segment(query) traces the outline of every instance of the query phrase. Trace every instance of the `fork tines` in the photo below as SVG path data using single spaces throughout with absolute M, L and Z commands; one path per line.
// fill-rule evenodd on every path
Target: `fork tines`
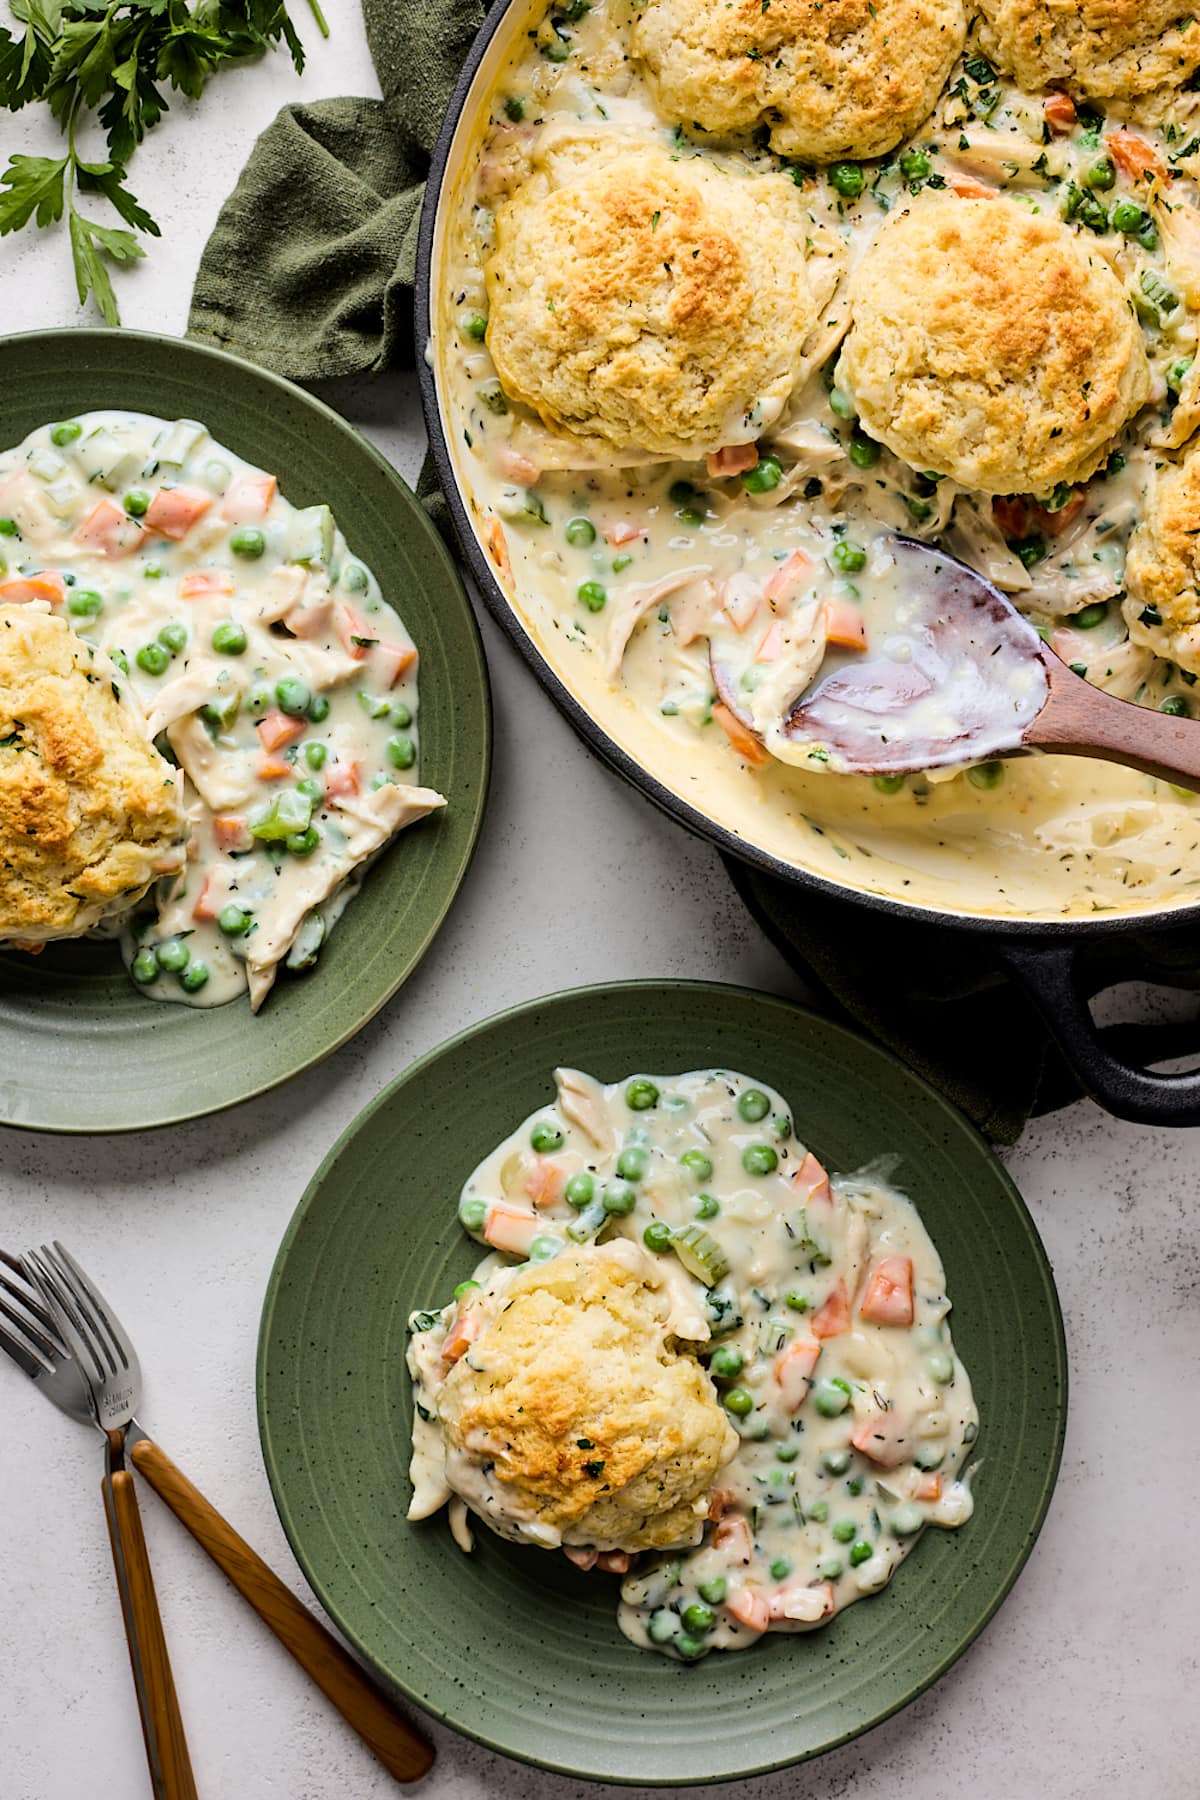
M 0 1345 L 30 1378 L 46 1372 L 69 1353 L 51 1316 L 19 1260 L 0 1249 L 0 1327 Z
M 53 1245 L 26 1252 L 21 1263 L 38 1289 L 60 1332 L 90 1377 L 102 1384 L 131 1365 L 122 1333 L 93 1284 L 64 1246 L 57 1239 Z

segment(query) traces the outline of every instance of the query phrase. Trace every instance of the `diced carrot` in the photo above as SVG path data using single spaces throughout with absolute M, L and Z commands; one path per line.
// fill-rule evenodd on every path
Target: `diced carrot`
M 73 533 L 74 541 L 83 548 L 92 549 L 113 560 L 128 555 L 139 546 L 145 535 L 142 525 L 109 499 L 101 499 Z
M 733 476 L 756 467 L 759 460 L 759 453 L 755 443 L 721 447 L 718 451 L 708 454 L 706 459 L 707 473 L 713 479 Z
M 261 758 L 256 768 L 256 775 L 258 779 L 266 781 L 283 779 L 295 772 L 291 766 L 281 758 L 268 754 Z
M 1054 133 L 1064 135 L 1070 132 L 1076 123 L 1077 116 L 1074 102 L 1069 95 L 1059 92 L 1052 92 L 1043 101 L 1043 111 L 1046 122 Z
M 1028 530 L 1029 515 L 1027 503 L 1019 497 L 994 497 L 992 501 L 993 517 L 998 529 L 1006 538 L 1019 539 L 1025 536 Z
M 207 922 L 214 920 L 218 914 L 219 908 L 216 902 L 216 870 L 210 870 L 206 878 L 193 908 L 193 918 L 198 921 Z
M 835 1288 L 810 1320 L 810 1328 L 814 1337 L 823 1340 L 844 1334 L 849 1328 L 851 1322 L 849 1301 L 844 1280 L 839 1279 Z
M 268 752 L 273 752 L 296 741 L 307 728 L 307 720 L 294 718 L 277 709 L 271 709 L 256 725 L 263 749 Z
M 250 470 L 245 470 L 236 475 L 222 498 L 220 512 L 223 518 L 233 521 L 261 519 L 267 513 L 277 491 L 277 479 L 274 475 Z
M 179 583 L 179 594 L 181 599 L 189 600 L 208 595 L 232 595 L 235 590 L 232 578 L 226 572 L 212 571 L 195 571 L 184 576 Z
M 349 763 L 339 762 L 327 770 L 325 780 L 326 793 L 331 798 L 339 798 L 356 795 L 360 792 L 360 769 L 358 763 L 354 762 Z
M 957 172 L 947 173 L 947 183 L 958 197 L 969 199 L 994 199 L 998 197 L 999 189 L 980 180 L 973 175 Z
M 752 1630 L 762 1633 L 767 1630 L 770 1618 L 769 1604 L 765 1595 L 747 1588 L 734 1589 L 725 1602 L 726 1610 L 732 1617 Z
M 782 621 L 776 617 L 772 622 L 760 642 L 755 653 L 755 662 L 768 663 L 777 660 L 783 649 L 785 641 L 785 629 Z
M 604 1572 L 622 1574 L 627 1573 L 632 1564 L 633 1558 L 629 1552 L 613 1550 L 598 1554 L 595 1567 Z
M 551 1157 L 536 1155 L 523 1183 L 523 1190 L 537 1208 L 552 1206 L 562 1195 L 566 1180 L 566 1167 L 559 1161 Z
M 802 1406 L 810 1391 L 812 1374 L 821 1353 L 821 1343 L 802 1339 L 788 1344 L 775 1358 L 773 1367 L 775 1380 L 779 1387 L 783 1404 L 788 1411 L 794 1414 Z
M 376 667 L 380 670 L 385 686 L 390 688 L 409 671 L 418 658 L 415 648 L 379 642 L 373 653 Z
M 793 1188 L 803 1195 L 807 1204 L 832 1205 L 832 1196 L 828 1174 L 815 1156 L 807 1152 L 792 1181 Z
M 1120 129 L 1107 133 L 1104 141 L 1108 152 L 1121 170 L 1136 181 L 1154 177 L 1165 181 L 1167 174 L 1166 167 L 1151 144 L 1138 134 Z
M 251 841 L 246 819 L 240 815 L 214 815 L 213 826 L 215 840 L 219 848 L 226 851 L 248 848 Z
M 60 604 L 65 596 L 65 584 L 58 571 L 43 571 L 32 576 L 13 578 L 0 584 L 0 602 L 16 604 L 46 599 L 52 604 Z
M 336 622 L 339 638 L 347 654 L 359 661 L 364 660 L 376 645 L 377 641 L 366 621 L 353 607 L 343 604 L 337 608 Z
M 840 647 L 865 650 L 867 646 L 865 622 L 861 609 L 848 599 L 828 599 L 822 604 L 827 642 Z
M 483 1237 L 492 1247 L 517 1256 L 526 1256 L 538 1229 L 538 1221 L 533 1213 L 507 1205 L 501 1201 L 489 1206 L 485 1219 Z
M 771 1598 L 769 1604 L 769 1615 L 772 1620 L 781 1621 L 788 1620 L 806 1623 L 816 1623 L 834 1611 L 834 1592 L 832 1582 L 807 1585 L 794 1583 L 790 1586 L 781 1586 Z
M 563 1546 L 564 1555 L 575 1565 L 586 1572 L 594 1568 L 598 1560 L 599 1553 L 593 1548 L 588 1548 L 572 1546 Z
M 942 1476 L 940 1472 L 926 1475 L 916 1490 L 916 1498 L 922 1501 L 936 1503 L 942 1498 Z
M 850 1437 L 852 1445 L 882 1467 L 895 1467 L 906 1461 L 910 1453 L 909 1428 L 907 1422 L 892 1411 L 880 1411 L 863 1420 Z
M 145 527 L 173 540 L 182 540 L 196 522 L 213 505 L 213 496 L 205 491 L 181 487 L 159 489 L 154 495 L 144 516 Z
M 744 1517 L 739 1514 L 723 1517 L 718 1524 L 712 1540 L 714 1548 L 728 1552 L 734 1561 L 749 1563 L 753 1554 L 753 1542 L 748 1523 Z
M 619 548 L 643 536 L 642 528 L 629 521 L 619 521 L 604 528 L 603 535 L 610 545 Z
M 442 1356 L 446 1363 L 451 1364 L 459 1360 L 472 1343 L 480 1336 L 483 1329 L 483 1322 L 477 1310 L 460 1307 L 443 1343 Z
M 498 472 L 503 479 L 527 488 L 535 486 L 540 478 L 542 471 L 534 460 L 508 443 L 503 442 L 496 445 L 492 453 L 492 459 Z
M 309 601 L 305 600 L 291 607 L 284 615 L 284 623 L 296 638 L 306 639 L 324 635 L 328 630 L 332 619 L 333 603 L 329 595 Z
M 512 585 L 512 570 L 507 545 L 506 535 L 502 525 L 494 516 L 489 522 L 486 535 L 486 542 L 489 553 L 500 575 L 507 584 Z
M 859 1316 L 875 1324 L 911 1326 L 914 1316 L 913 1283 L 913 1261 L 908 1256 L 889 1256 L 881 1259 L 870 1272 L 865 1294 L 859 1306 Z
M 722 702 L 713 706 L 713 716 L 725 732 L 733 748 L 746 761 L 759 766 L 770 761 L 769 755 L 758 740 Z
M 1063 507 L 1053 511 L 1037 505 L 1032 510 L 1034 523 L 1050 535 L 1059 535 L 1078 517 L 1086 503 L 1086 492 L 1082 489 L 1078 489 Z
M 731 1491 L 717 1488 L 711 1493 L 707 1518 L 711 1521 L 716 1522 L 721 1520 L 728 1507 L 735 1497 Z
M 774 607 L 790 603 L 802 586 L 813 567 L 811 558 L 803 551 L 795 550 L 780 564 L 765 584 L 762 595 Z

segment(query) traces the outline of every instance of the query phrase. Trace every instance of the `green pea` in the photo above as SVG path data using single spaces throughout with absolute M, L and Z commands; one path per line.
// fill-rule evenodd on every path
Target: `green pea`
M 605 606 L 607 599 L 607 591 L 600 582 L 589 580 L 580 584 L 577 590 L 577 598 L 591 613 L 599 613 Z
M 411 737 L 405 734 L 396 734 L 388 739 L 386 750 L 389 762 L 397 769 L 406 770 L 412 767 L 415 761 L 416 753 L 415 745 Z
M 122 673 L 128 674 L 129 670 L 128 660 L 123 650 L 115 647 L 109 650 L 110 659 Z
M 657 1253 L 663 1253 L 670 1249 L 672 1238 L 671 1227 L 661 1220 L 655 1220 L 647 1225 L 643 1233 L 643 1241 L 647 1249 Z
M 710 1158 L 700 1149 L 687 1149 L 680 1157 L 680 1166 L 698 1181 L 709 1180 L 713 1173 L 713 1164 Z
M 97 591 L 77 588 L 70 591 L 67 603 L 67 610 L 72 616 L 94 618 L 103 610 L 103 597 Z
M 611 566 L 613 573 L 618 574 L 633 563 L 633 557 L 628 554 L 622 554 L 613 559 Z
M 367 571 L 358 564 L 350 561 L 342 570 L 341 581 L 344 588 L 351 592 L 364 592 L 368 586 L 369 582 Z
M 260 716 L 268 710 L 272 703 L 273 696 L 271 688 L 261 682 L 251 687 L 246 696 L 246 710 L 253 716 Z
M 680 479 L 671 483 L 667 491 L 667 498 L 671 505 L 675 507 L 686 506 L 696 497 L 698 492 L 693 483 L 685 479 Z
M 733 1345 L 720 1345 L 713 1351 L 709 1366 L 711 1372 L 717 1379 L 735 1379 L 742 1371 L 745 1359 L 742 1351 Z
M 851 1519 L 838 1519 L 831 1527 L 831 1534 L 836 1542 L 848 1544 L 853 1541 L 857 1533 L 857 1523 Z
M 921 1530 L 925 1522 L 924 1515 L 920 1507 L 910 1502 L 896 1508 L 889 1520 L 889 1527 L 893 1535 L 900 1537 L 912 1536 Z
M 877 791 L 886 794 L 894 794 L 900 791 L 906 785 L 907 775 L 903 773 L 883 774 L 873 777 L 873 785 Z
M 841 1559 L 836 1557 L 828 1557 L 820 1560 L 816 1566 L 819 1577 L 824 1580 L 835 1581 L 839 1579 L 844 1572 L 844 1565 Z
M 331 705 L 329 698 L 322 694 L 315 694 L 309 704 L 307 716 L 312 723 L 321 723 L 329 716 Z
M 1123 234 L 1131 235 L 1143 230 L 1150 221 L 1149 214 L 1141 207 L 1129 201 L 1122 201 L 1114 207 L 1111 217 L 1112 225 Z
M 55 424 L 51 429 L 50 435 L 52 443 L 59 447 L 65 446 L 79 439 L 82 434 L 83 427 L 80 422 L 72 420 Z
M 924 500 L 908 495 L 904 495 L 904 502 L 911 518 L 918 523 L 922 523 L 928 520 L 932 515 L 932 506 Z
M 836 192 L 844 198 L 855 199 L 862 194 L 865 183 L 864 173 L 860 163 L 846 161 L 833 164 L 829 170 L 829 179 Z
M 996 788 L 1004 780 L 1005 770 L 1003 762 L 997 760 L 975 765 L 968 769 L 967 774 L 968 780 L 978 788 L 985 791 Z
M 690 507 L 677 510 L 676 516 L 680 522 L 690 527 L 698 527 L 704 524 L 707 514 L 696 507 Z
M 481 1290 L 481 1284 L 473 1279 L 467 1279 L 457 1285 L 453 1291 L 453 1297 L 456 1301 L 463 1299 L 468 1292 Z
M 728 1587 L 726 1577 L 715 1577 L 697 1584 L 697 1591 L 703 1600 L 714 1606 L 722 1604 L 726 1598 Z
M 778 1154 L 772 1146 L 765 1144 L 755 1144 L 749 1146 L 742 1152 L 741 1161 L 743 1169 L 749 1174 L 763 1176 L 773 1173 L 778 1167 Z
M 1085 607 L 1072 617 L 1071 624 L 1077 628 L 1087 630 L 1095 628 L 1104 622 L 1108 616 L 1108 606 L 1106 602 L 1099 602 Z
M 652 1642 L 659 1644 L 671 1642 L 679 1635 L 681 1624 L 678 1615 L 669 1609 L 663 1608 L 651 1613 L 647 1623 L 647 1634 Z
M 829 1514 L 828 1502 L 824 1500 L 818 1500 L 811 1505 L 808 1510 L 808 1515 L 810 1519 L 818 1523 L 823 1523 L 827 1521 Z
M 404 702 L 398 701 L 391 708 L 390 722 L 400 730 L 406 730 L 413 724 L 413 714 L 411 708 Z
M 486 1221 L 487 1203 L 479 1198 L 467 1198 L 460 1201 L 458 1212 L 460 1223 L 470 1232 L 481 1232 Z
M 852 1545 L 849 1554 L 850 1566 L 857 1567 L 872 1557 L 874 1553 L 873 1547 L 870 1543 L 860 1539 Z
M 683 1609 L 681 1616 L 684 1627 L 689 1634 L 699 1636 L 711 1631 L 716 1623 L 716 1614 L 710 1606 L 702 1602 L 693 1602 Z
M 359 690 L 357 697 L 360 705 L 369 718 L 380 719 L 388 716 L 391 709 L 389 700 L 380 696 L 373 695 L 364 690 Z
M 736 1416 L 745 1417 L 753 1410 L 754 1404 L 752 1395 L 745 1388 L 733 1388 L 724 1394 L 723 1402 L 728 1411 Z
M 320 833 L 317 827 L 311 825 L 301 831 L 290 834 L 284 839 L 288 853 L 302 858 L 312 854 L 320 844 Z
M 586 1171 L 580 1171 L 569 1178 L 565 1187 L 565 1197 L 570 1205 L 577 1209 L 582 1209 L 591 1203 L 594 1197 L 595 1187 L 594 1177 Z
M 924 1471 L 937 1470 L 944 1460 L 945 1452 L 943 1447 L 936 1442 L 928 1441 L 917 1445 L 913 1459 L 916 1467 Z
M 475 312 L 463 316 L 460 322 L 460 328 L 464 336 L 472 341 L 479 342 L 485 338 L 488 322 L 486 316 Z
M 170 658 L 168 651 L 156 643 L 150 643 L 143 646 L 137 651 L 135 660 L 139 668 L 151 676 L 161 676 L 169 666 Z
M 715 1197 L 706 1193 L 701 1193 L 697 1199 L 695 1209 L 696 1218 L 702 1220 L 710 1220 L 718 1215 L 720 1211 L 720 1205 Z
M 752 494 L 763 494 L 774 490 L 779 484 L 782 478 L 782 467 L 774 458 L 762 458 L 754 467 L 743 472 L 741 478 L 743 489 Z
M 157 641 L 173 655 L 180 653 L 187 646 L 188 634 L 186 627 L 179 621 L 170 621 L 161 628 L 157 635 Z
M 209 970 L 206 964 L 201 961 L 191 962 L 178 976 L 180 985 L 185 991 L 190 993 L 199 991 L 209 980 Z
M 657 1086 L 650 1080 L 643 1078 L 636 1078 L 627 1084 L 624 1095 L 626 1103 L 631 1110 L 638 1111 L 650 1110 L 657 1106 L 660 1096 Z
M 852 541 L 843 539 L 838 541 L 833 548 L 830 559 L 835 569 L 844 574 L 858 573 L 866 566 L 867 554 L 863 548 Z
M 789 1464 L 797 1459 L 799 1452 L 799 1447 L 795 1442 L 786 1441 L 781 1443 L 776 1447 L 775 1456 L 782 1463 Z
M 792 1560 L 784 1556 L 773 1560 L 769 1566 L 769 1572 L 774 1580 L 781 1581 L 792 1573 L 793 1567 Z
M 831 409 L 838 417 L 851 422 L 857 418 L 856 410 L 852 401 L 847 393 L 835 384 L 830 390 L 828 398 Z
M 550 1260 L 554 1256 L 564 1247 L 562 1240 L 550 1234 L 542 1234 L 537 1236 L 532 1240 L 529 1251 L 529 1260 L 536 1263 Z
M 816 1383 L 812 1391 L 812 1401 L 817 1411 L 824 1417 L 831 1418 L 839 1416 L 849 1404 L 851 1393 L 848 1385 L 838 1377 Z
M 307 766 L 315 771 L 319 771 L 326 764 L 328 753 L 328 746 L 324 743 L 317 741 L 312 741 L 303 746 L 303 756 Z
M 235 621 L 225 621 L 218 624 L 213 630 L 211 639 L 212 647 L 218 654 L 236 656 L 243 654 L 247 646 L 247 635 L 241 624 Z
M 138 950 L 131 962 L 130 971 L 134 980 L 141 984 L 146 985 L 154 981 L 159 973 L 159 965 L 154 952 L 147 947 Z
M 770 1102 L 766 1094 L 760 1090 L 751 1088 L 744 1091 L 739 1097 L 737 1103 L 737 1110 L 740 1117 L 747 1122 L 757 1123 L 763 1119 L 770 1110 Z
M 11 538 L 19 536 L 19 530 L 15 520 L 10 517 L 0 517 L 0 536 Z
M 688 1633 L 681 1633 L 674 1639 L 674 1649 L 686 1661 L 696 1660 L 707 1653 L 708 1647 L 703 1640 Z
M 285 715 L 295 718 L 302 718 L 306 717 L 313 698 L 311 690 L 307 684 L 294 677 L 285 677 L 276 682 L 274 689 L 275 704 Z
M 580 547 L 587 547 L 594 543 L 597 535 L 594 524 L 585 517 L 575 517 L 566 522 L 565 535 L 568 543 Z
M 253 527 L 240 527 L 232 533 L 230 540 L 230 548 L 235 555 L 247 560 L 256 560 L 262 557 L 266 548 L 266 538 L 262 531 Z
M 851 1458 L 849 1450 L 839 1449 L 827 1451 L 822 1455 L 821 1464 L 824 1471 L 832 1475 L 837 1476 L 844 1474 L 849 1467 Z
M 899 158 L 899 167 L 902 177 L 907 181 L 924 179 L 930 172 L 930 157 L 921 149 L 905 151 Z
M 851 461 L 857 468 L 866 469 L 873 467 L 878 461 L 881 454 L 881 447 L 875 441 L 856 431 L 852 436 L 848 448 L 848 454 Z
M 856 1497 L 862 1494 L 864 1487 L 864 1479 L 860 1476 L 854 1476 L 849 1479 L 846 1484 L 847 1490 L 851 1495 Z
M 251 923 L 251 914 L 233 902 L 225 905 L 218 915 L 217 922 L 219 930 L 224 934 L 230 936 L 241 936 L 248 930 Z
M 530 1134 L 530 1141 L 534 1150 L 540 1153 L 554 1152 L 561 1148 L 564 1141 L 564 1134 L 560 1127 L 550 1121 L 538 1121 L 533 1127 Z
M 941 1385 L 952 1381 L 954 1370 L 952 1358 L 947 1353 L 938 1351 L 931 1355 L 927 1361 L 927 1367 L 930 1377 Z
M 789 1290 L 785 1295 L 785 1304 L 789 1309 L 801 1313 L 807 1312 L 810 1308 L 811 1303 L 809 1297 L 796 1290 Z
M 626 1182 L 618 1179 L 613 1179 L 606 1183 L 602 1197 L 602 1204 L 605 1212 L 614 1216 L 626 1216 L 634 1211 L 636 1204 L 636 1194 L 632 1186 Z
M 125 510 L 132 517 L 139 518 L 145 515 L 150 505 L 150 496 L 145 490 L 135 489 L 125 494 L 123 503 Z
M 1189 718 L 1193 715 L 1190 701 L 1186 696 L 1179 694 L 1172 694 L 1167 696 L 1160 702 L 1159 711 L 1168 715 Z
M 616 1165 L 618 1175 L 631 1182 L 635 1183 L 643 1179 L 647 1171 L 649 1160 L 647 1152 L 639 1146 L 629 1146 L 622 1150 Z
M 1107 191 L 1115 185 L 1116 171 L 1113 163 L 1109 158 L 1105 157 L 1090 165 L 1083 173 L 1083 182 L 1090 188 L 1101 191 Z
M 187 945 L 179 939 L 168 939 L 156 946 L 154 954 L 161 969 L 170 973 L 180 973 L 186 968 L 190 959 L 190 952 Z

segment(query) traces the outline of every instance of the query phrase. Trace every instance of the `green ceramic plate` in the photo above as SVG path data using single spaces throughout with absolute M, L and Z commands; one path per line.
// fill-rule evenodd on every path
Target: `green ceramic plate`
M 395 992 L 428 948 L 462 880 L 476 841 L 487 790 L 490 755 L 490 701 L 481 643 L 469 604 L 446 550 L 420 507 L 387 462 L 344 420 L 302 391 L 242 361 L 176 339 L 125 332 L 69 330 L 0 338 L 0 443 L 13 445 L 41 422 L 108 405 L 203 420 L 219 442 L 278 474 L 284 491 L 296 505 L 330 502 L 352 548 L 369 563 L 421 649 L 422 781 L 447 796 L 448 808 L 403 835 L 370 874 L 309 978 L 280 982 L 257 1019 L 245 999 L 208 1010 L 152 1003 L 135 991 L 112 948 L 78 943 L 47 949 L 38 959 L 0 951 L 0 1124 L 74 1133 L 145 1129 L 211 1112 L 269 1089 L 326 1056 L 352 1036 Z
M 306 1191 L 278 1255 L 265 1302 L 257 1361 L 260 1427 L 269 1478 L 286 1532 L 322 1604 L 381 1678 L 455 1728 L 507 1754 L 581 1777 L 673 1786 L 741 1777 L 815 1755 L 868 1729 L 922 1692 L 959 1656 L 1000 1605 L 1031 1550 L 1053 1491 L 1066 1421 L 1066 1363 L 1061 1317 L 1046 1257 L 1023 1201 L 981 1138 L 953 1108 L 888 1054 L 792 1004 L 739 989 L 699 983 L 640 982 L 561 993 L 484 1022 L 410 1067 L 345 1132 Z M 552 1067 L 562 1061 L 610 1081 L 639 1068 L 663 1073 L 713 1065 L 737 1068 L 775 1085 L 793 1103 L 799 1133 L 832 1168 L 850 1169 L 885 1151 L 900 1155 L 898 1178 L 917 1200 L 948 1268 L 955 1340 L 975 1383 L 982 1423 L 976 1517 L 959 1532 L 929 1532 L 883 1594 L 850 1607 L 826 1629 L 683 1666 L 632 1648 L 615 1626 L 615 1581 L 575 1571 L 564 1559 L 507 1544 L 481 1528 L 471 1558 L 454 1547 L 443 1517 L 412 1527 L 405 1520 L 411 1406 L 404 1357 L 409 1310 L 444 1301 L 478 1258 L 456 1222 L 457 1191 L 478 1160 L 553 1092 Z

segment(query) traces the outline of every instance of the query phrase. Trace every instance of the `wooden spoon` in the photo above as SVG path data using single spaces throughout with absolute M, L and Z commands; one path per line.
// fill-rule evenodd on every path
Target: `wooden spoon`
M 1039 752 L 1085 755 L 1125 764 L 1148 774 L 1200 791 L 1200 723 L 1114 698 L 1078 675 L 1053 652 L 1007 597 L 966 564 L 931 545 L 898 536 L 881 542 L 894 559 L 898 625 L 879 651 L 842 664 L 793 705 L 784 730 L 798 749 L 811 742 L 819 758 L 846 772 L 878 775 L 897 774 Z

